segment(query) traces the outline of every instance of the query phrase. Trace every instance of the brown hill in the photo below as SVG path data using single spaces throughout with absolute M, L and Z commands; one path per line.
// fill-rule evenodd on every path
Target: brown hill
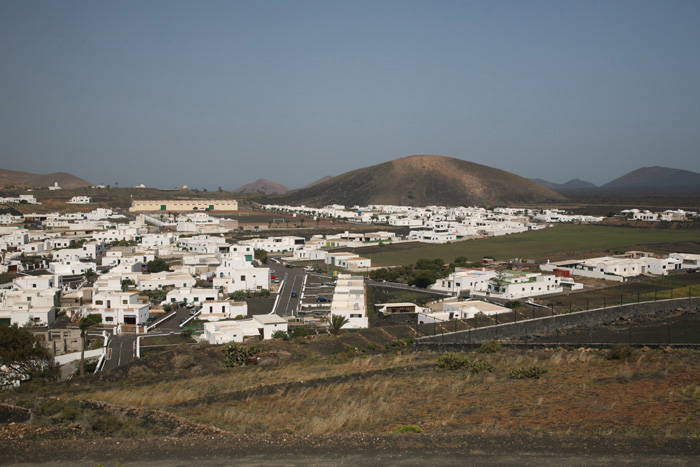
M 69 189 L 73 189 L 95 185 L 94 184 L 68 173 L 63 172 L 48 174 L 38 174 L 0 169 L 0 188 L 44 188 L 52 186 L 56 183 L 62 188 Z
M 235 192 L 252 193 L 256 193 L 258 192 L 266 194 L 283 194 L 288 192 L 289 188 L 281 184 L 265 179 L 261 178 L 251 183 L 249 183 L 235 190 Z
M 602 186 L 605 187 L 650 187 L 673 186 L 685 186 L 700 185 L 700 173 L 693 172 L 685 170 L 655 166 L 653 167 L 646 167 L 635 170 Z
M 275 202 L 290 204 L 303 204 L 319 206 L 335 203 L 347 205 L 390 204 L 423 206 L 432 205 L 510 205 L 526 203 L 556 202 L 566 198 L 529 180 L 505 171 L 453 158 L 433 155 L 419 155 L 401 158 L 373 166 L 345 173 L 313 186 L 276 197 Z
M 327 175 L 301 188 L 302 189 L 309 188 L 324 182 L 334 177 Z

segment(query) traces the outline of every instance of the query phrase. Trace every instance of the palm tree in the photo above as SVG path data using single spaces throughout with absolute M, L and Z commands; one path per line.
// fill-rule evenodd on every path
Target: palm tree
M 346 325 L 350 321 L 347 317 L 340 315 L 332 315 L 329 321 L 329 323 L 331 330 L 334 335 L 338 335 L 342 327 Z
M 102 319 L 100 314 L 89 314 L 88 316 L 80 319 L 79 324 L 79 328 L 81 332 L 80 336 L 82 340 L 81 359 L 80 364 L 80 376 L 84 376 L 84 357 L 86 338 L 88 329 L 96 325 L 101 323 Z
M 91 268 L 88 268 L 84 274 L 85 280 L 88 281 L 92 280 L 93 279 L 97 276 L 96 272 Z

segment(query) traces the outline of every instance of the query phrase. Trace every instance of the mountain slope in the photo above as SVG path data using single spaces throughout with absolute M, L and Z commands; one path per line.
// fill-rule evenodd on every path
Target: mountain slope
M 564 197 L 533 182 L 508 172 L 458 159 L 433 155 L 419 155 L 406 157 L 345 173 L 308 188 L 295 191 L 275 198 L 274 202 L 292 204 L 322 205 L 335 203 L 347 205 L 390 204 L 423 206 L 432 205 L 467 205 L 471 204 L 486 205 L 496 204 L 503 205 L 523 203 L 558 201 Z
M 592 183 L 578 179 L 578 178 L 573 179 L 561 184 L 537 178 L 535 179 L 529 179 L 537 184 L 555 191 L 559 189 L 586 188 L 592 188 L 597 186 Z
M 251 183 L 249 183 L 233 191 L 237 192 L 252 193 L 261 192 L 267 194 L 281 194 L 286 193 L 290 190 L 286 186 L 266 179 L 261 178 Z
M 334 177 L 327 175 L 299 189 L 304 189 L 309 188 L 324 182 Z
M 602 186 L 605 187 L 641 187 L 645 186 L 654 187 L 668 186 L 691 185 L 700 185 L 700 173 L 679 169 L 675 169 L 655 166 L 653 167 L 646 167 L 635 170 Z
M 72 189 L 95 185 L 94 184 L 71 174 L 63 172 L 47 174 L 38 174 L 0 169 L 0 188 L 12 187 L 23 188 L 21 187 L 38 188 L 43 188 L 54 185 L 56 181 L 61 188 Z

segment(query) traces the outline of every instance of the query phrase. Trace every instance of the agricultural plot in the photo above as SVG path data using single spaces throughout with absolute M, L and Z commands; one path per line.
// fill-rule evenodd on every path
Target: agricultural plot
M 592 251 L 609 251 L 628 249 L 641 249 L 654 251 L 654 244 L 661 244 L 689 242 L 694 243 L 700 242 L 700 230 L 667 230 L 636 228 L 627 228 L 593 225 L 560 225 L 543 230 L 492 238 L 463 241 L 441 245 L 417 245 L 409 249 L 402 249 L 402 245 L 397 245 L 395 251 L 393 246 L 383 247 L 383 251 L 371 254 L 373 266 L 396 266 L 414 263 L 421 258 L 441 258 L 449 263 L 459 256 L 465 256 L 471 261 L 477 261 L 487 256 L 500 260 L 568 255 L 575 257 L 585 256 Z

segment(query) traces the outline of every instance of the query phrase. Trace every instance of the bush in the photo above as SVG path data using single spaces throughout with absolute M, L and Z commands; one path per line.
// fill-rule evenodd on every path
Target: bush
M 42 402 L 39 408 L 39 412 L 43 415 L 51 417 L 54 416 L 59 416 L 67 420 L 74 421 L 78 418 L 81 412 L 80 403 L 77 401 L 72 400 L 64 401 L 57 399 L 49 399 Z
M 422 428 L 417 425 L 400 425 L 398 426 L 392 430 L 392 433 L 398 434 L 405 433 L 421 433 L 423 432 Z
M 606 354 L 606 359 L 611 360 L 623 360 L 627 359 L 631 356 L 633 352 L 633 348 L 628 345 L 622 344 L 617 344 L 610 349 Z
M 543 374 L 547 373 L 548 370 L 546 368 L 538 366 L 532 366 L 528 367 L 518 367 L 512 370 L 511 371 L 509 377 L 512 379 L 538 379 Z
M 454 352 L 450 352 L 442 355 L 437 359 L 437 366 L 443 369 L 454 370 L 466 368 L 470 366 L 472 362 L 472 357 L 466 354 Z
M 447 353 L 438 358 L 437 365 L 440 368 L 450 370 L 456 370 L 463 369 L 468 371 L 475 375 L 484 371 L 491 372 L 496 367 L 491 362 L 485 361 L 474 361 L 470 355 L 454 352 L 456 353 Z
M 285 341 L 287 341 L 291 340 L 291 336 L 286 332 L 281 330 L 277 330 L 279 331 L 274 332 L 272 336 L 273 339 L 277 339 Z
M 294 329 L 293 333 L 295 337 L 303 337 L 311 335 L 314 333 L 302 327 L 301 327 L 299 328 Z
M 225 347 L 223 351 L 224 355 L 224 359 L 220 364 L 224 367 L 230 367 L 243 366 L 247 364 L 249 359 L 255 356 L 259 352 L 259 348 L 245 346 L 232 342 Z
M 495 353 L 501 350 L 501 346 L 497 341 L 493 340 L 492 340 L 482 344 L 479 349 L 479 353 L 484 354 L 491 353 Z

